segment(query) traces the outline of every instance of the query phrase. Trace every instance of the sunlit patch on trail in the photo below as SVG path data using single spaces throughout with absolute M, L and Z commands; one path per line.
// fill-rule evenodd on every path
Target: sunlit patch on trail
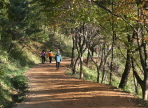
M 131 95 L 122 91 L 118 90 L 114 90 L 110 87 L 106 85 L 95 83 L 90 82 L 74 78 L 72 78 L 64 74 L 63 69 L 64 67 L 70 63 L 70 61 L 61 61 L 61 66 L 59 70 L 56 69 L 55 64 L 54 62 L 50 64 L 51 63 L 40 64 L 34 67 L 29 69 L 26 74 L 28 78 L 29 82 L 29 92 L 27 96 L 27 99 L 19 106 L 15 108 L 136 108 L 135 104 L 133 100 L 133 95 Z

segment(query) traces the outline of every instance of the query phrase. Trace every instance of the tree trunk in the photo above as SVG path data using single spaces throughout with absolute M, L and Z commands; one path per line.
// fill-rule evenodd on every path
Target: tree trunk
M 101 60 L 99 66 L 98 63 L 99 62 L 96 62 L 97 72 L 98 73 L 97 77 L 97 81 L 99 84 L 100 78 L 100 70 L 103 64 L 103 51 L 102 54 Z M 96 60 L 98 61 L 99 59 Z
M 71 64 L 72 69 L 74 65 L 74 64 L 75 52 L 74 54 L 75 50 L 75 43 L 74 36 L 72 36 L 73 44 L 72 51 Z
M 146 68 L 144 74 L 144 85 L 145 83 L 144 90 L 144 95 L 143 93 L 144 97 L 144 100 L 148 100 L 148 49 L 147 51 L 148 47 L 145 42 L 144 45 L 145 43 L 144 47 L 145 59 L 145 66 Z
M 83 57 L 80 57 L 80 79 L 84 78 L 83 77 Z
M 124 72 L 122 76 L 122 78 L 119 85 L 119 88 L 124 88 L 127 82 L 129 73 L 130 73 L 130 69 L 131 65 L 130 66 L 131 58 L 129 52 L 130 52 L 128 48 L 127 53 L 127 57 L 125 67 Z
M 90 56 L 89 48 L 88 47 L 87 59 L 86 63 L 87 65 L 88 66 L 89 66 L 89 62 Z
M 105 69 L 107 67 L 105 67 L 109 56 L 110 54 L 110 49 L 108 48 L 107 50 L 104 45 L 104 57 L 103 70 L 102 79 L 101 83 L 103 83 L 104 80 L 105 82 L 105 78 L 107 74 L 107 73 Z
M 128 76 L 130 72 L 131 62 L 131 51 L 129 47 L 127 50 L 127 55 L 125 67 L 124 72 L 122 75 L 122 78 L 119 85 L 119 88 L 124 88 L 128 80 Z M 129 44 L 130 42 L 131 38 L 130 40 L 130 35 L 128 35 L 128 40 Z
M 135 63 L 133 57 L 131 57 L 132 66 L 133 74 L 135 77 L 137 81 L 140 85 L 142 89 L 143 94 L 144 94 L 144 81 L 142 81 L 140 77 L 136 71 L 135 66 L 136 68 Z M 143 97 L 144 97 L 145 96 L 143 96 Z
M 73 73 L 71 74 L 76 74 L 76 71 L 79 64 L 78 61 L 79 63 L 78 59 L 79 61 L 79 57 L 77 57 L 74 63 L 74 65 L 72 69 L 72 71 Z

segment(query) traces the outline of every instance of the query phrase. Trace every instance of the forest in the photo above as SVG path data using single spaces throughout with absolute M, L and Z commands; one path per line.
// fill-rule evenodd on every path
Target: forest
M 92 70 L 95 72 L 95 82 L 100 83 L 109 84 L 128 91 L 132 90 L 132 94 L 138 95 L 142 99 L 146 101 L 148 100 L 148 29 L 148 0 L 0 0 L 0 98 L 0 107 L 10 108 L 13 103 L 13 97 L 17 96 L 23 92 L 25 92 L 24 88 L 26 87 L 27 82 L 23 74 L 23 72 L 40 61 L 40 52 L 43 48 L 47 50 L 60 48 L 65 57 L 71 57 L 71 74 L 78 74 L 80 79 L 85 78 L 85 71 Z M 19 101 L 23 99 L 16 99 Z

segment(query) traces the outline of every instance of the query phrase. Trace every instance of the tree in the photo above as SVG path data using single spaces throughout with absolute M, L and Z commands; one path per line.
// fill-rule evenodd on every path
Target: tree
M 4 15 L 1 21 L 2 27 L 1 25 L 2 30 L 1 35 L 2 45 L 5 46 L 5 51 L 6 49 L 9 54 L 14 46 L 15 48 L 15 44 L 17 43 L 21 43 L 28 42 L 24 40 L 26 39 L 27 40 L 26 36 L 27 37 L 28 37 L 36 32 L 40 32 L 41 31 L 37 28 L 39 27 L 35 27 L 35 22 L 33 25 L 30 21 L 30 19 L 32 19 L 35 17 L 30 17 L 30 12 L 32 12 L 31 7 L 28 6 L 31 5 L 32 2 L 29 2 L 25 0 L 21 1 L 15 0 L 11 0 L 8 2 L 4 4 L 7 6 L 3 7 L 2 15 L 3 13 Z
M 144 100 L 148 100 L 148 96 L 147 91 L 148 91 L 147 82 L 148 77 L 147 72 L 147 44 L 144 36 L 145 32 L 147 32 L 148 31 L 144 30 L 146 22 L 145 23 L 143 12 L 143 7 L 145 7 L 146 2 L 138 0 L 134 1 L 135 0 L 127 1 L 126 0 L 126 4 L 123 0 L 123 2 L 120 2 L 116 1 L 113 3 L 118 5 L 116 9 L 118 11 L 112 11 L 99 3 L 98 1 L 97 4 L 97 5 L 111 14 L 117 17 L 119 17 L 124 21 L 125 21 L 130 28 L 134 31 L 134 38 L 138 39 L 137 40 L 137 48 L 139 52 L 139 59 L 144 72 L 144 78 L 143 81 L 135 70 L 134 69 L 134 74 L 136 78 L 137 79 L 139 84 L 141 85 L 143 93 L 143 98 Z M 127 72 L 126 76 L 124 78 L 128 79 L 127 78 L 127 77 L 129 69 L 123 73 Z M 135 7 L 131 9 L 129 10 L 131 11 L 125 11 L 130 8 L 127 7 Z M 136 8 L 138 10 L 138 14 L 136 14 L 135 12 Z M 128 55 L 127 54 L 127 59 L 129 58 L 132 56 Z M 132 50 L 136 50 L 134 46 Z M 130 50 L 127 52 L 129 53 L 132 51 Z M 130 44 L 133 41 L 129 41 Z M 129 13 L 132 12 L 135 14 L 133 14 Z M 130 68 L 130 66 L 127 66 L 126 64 L 126 66 Z M 128 16 L 128 18 L 126 17 L 124 16 Z M 124 7 L 125 5 L 126 7 L 126 8 Z M 131 59 L 127 60 L 129 61 Z M 126 80 L 123 81 L 126 82 Z M 137 3 L 137 8 L 136 6 Z M 129 48 L 131 48 L 130 46 Z M 128 64 L 130 63 L 126 63 Z M 128 2 L 128 5 L 127 3 Z M 120 4 L 122 5 L 119 5 Z M 144 83 L 141 83 L 142 82 Z

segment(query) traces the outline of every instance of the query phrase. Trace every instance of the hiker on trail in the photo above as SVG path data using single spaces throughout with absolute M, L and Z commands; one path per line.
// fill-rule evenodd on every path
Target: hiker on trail
M 90 49 L 92 56 L 94 56 L 95 49 L 96 48 L 92 47 Z
M 43 64 L 46 60 L 45 57 L 46 55 L 46 51 L 44 50 L 42 50 L 41 54 L 42 62 Z
M 61 54 L 57 53 L 55 56 L 56 66 L 57 69 L 59 69 L 60 65 L 61 60 L 62 62 L 62 58 Z
M 52 62 L 52 60 L 53 54 L 51 49 L 48 53 L 49 61 L 51 64 Z
M 57 49 L 57 54 L 60 54 L 60 49 Z

